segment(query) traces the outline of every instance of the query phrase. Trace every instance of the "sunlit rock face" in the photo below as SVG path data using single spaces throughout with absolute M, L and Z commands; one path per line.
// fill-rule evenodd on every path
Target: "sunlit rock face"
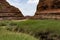
M 40 0 L 37 6 L 37 10 L 34 16 L 35 19 L 60 19 L 60 0 Z
M 17 19 L 15 20 L 19 19 L 23 19 L 24 16 L 23 16 L 21 11 L 19 9 L 12 6 L 7 2 L 5 1 L 7 0 L 0 0 L 0 20 L 9 20 L 7 19 L 12 20 L 13 18 L 13 20 Z

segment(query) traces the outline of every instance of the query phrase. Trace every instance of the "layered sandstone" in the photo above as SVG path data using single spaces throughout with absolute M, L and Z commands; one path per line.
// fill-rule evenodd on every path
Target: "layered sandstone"
M 0 0 L 0 20 L 4 20 L 2 19 L 6 20 L 4 19 L 8 20 L 6 19 L 12 20 L 12 19 L 14 20 L 17 19 L 15 20 L 19 19 L 23 19 L 25 17 L 21 14 L 23 13 L 17 8 L 12 6 L 7 2 L 5 1 L 7 0 Z
M 37 10 L 34 16 L 35 19 L 60 19 L 60 0 L 39 0 L 39 2 L 37 6 Z

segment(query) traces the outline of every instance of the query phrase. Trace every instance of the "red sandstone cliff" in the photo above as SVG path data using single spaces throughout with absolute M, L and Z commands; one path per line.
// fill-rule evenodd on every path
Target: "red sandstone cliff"
M 40 0 L 38 5 L 37 6 L 37 10 L 34 16 L 35 19 L 60 19 L 60 0 Z
M 21 14 L 23 13 L 17 8 L 12 6 L 7 2 L 5 1 L 7 0 L 0 0 L 0 20 L 7 19 L 15 19 L 13 20 L 18 19 L 23 19 L 25 17 Z

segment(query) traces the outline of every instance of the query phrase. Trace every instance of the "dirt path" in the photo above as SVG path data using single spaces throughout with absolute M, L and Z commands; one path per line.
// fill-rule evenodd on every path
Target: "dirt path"
M 22 20 L 10 20 L 14 22 L 26 21 L 29 19 L 24 19 Z

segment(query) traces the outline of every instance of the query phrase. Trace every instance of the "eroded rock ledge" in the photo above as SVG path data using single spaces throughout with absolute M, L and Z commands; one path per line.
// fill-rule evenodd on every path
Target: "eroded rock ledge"
M 17 8 L 12 6 L 7 2 L 5 1 L 7 0 L 0 0 L 0 20 L 19 20 L 17 19 L 21 20 L 19 19 L 24 19 L 24 16 L 23 16 L 21 11 Z
M 36 19 L 60 19 L 60 0 L 40 0 L 38 5 L 37 6 L 37 10 L 33 18 Z

